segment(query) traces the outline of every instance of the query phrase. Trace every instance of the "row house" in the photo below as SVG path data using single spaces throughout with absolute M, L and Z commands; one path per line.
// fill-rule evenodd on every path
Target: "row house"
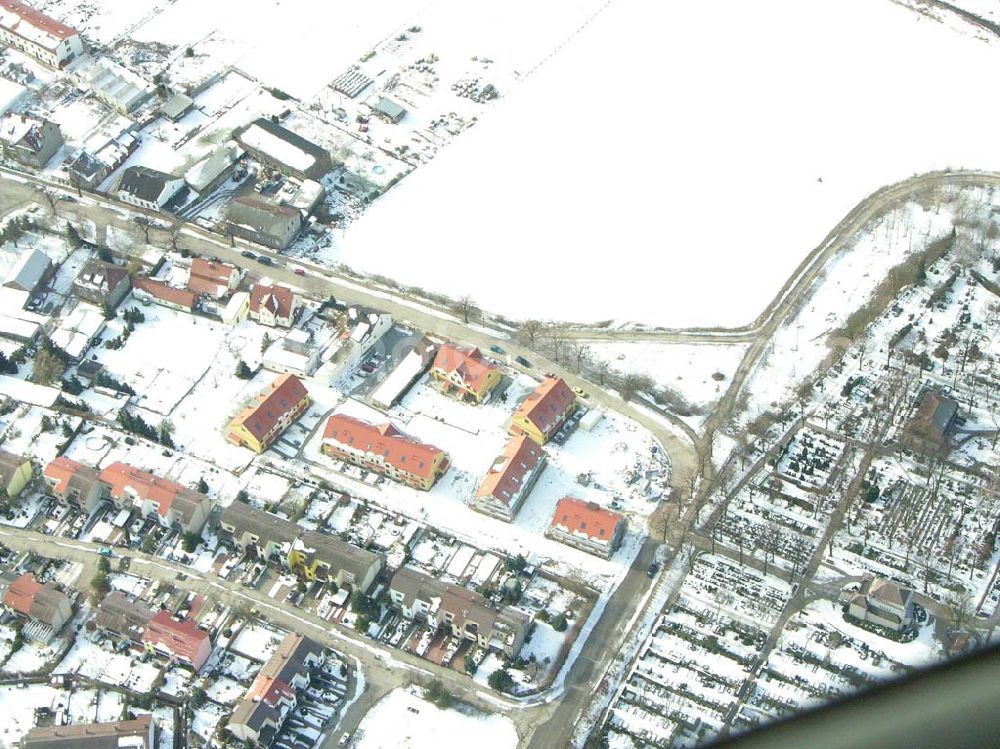
M 510 438 L 502 452 L 495 460 L 478 488 L 470 506 L 475 510 L 507 522 L 512 522 L 517 512 L 525 500 L 544 469 L 546 462 L 545 450 L 525 435 Z
M 293 543 L 302 531 L 301 527 L 291 521 L 245 503 L 237 501 L 224 508 L 219 519 L 219 527 L 224 537 L 253 561 L 264 561 L 279 560 L 286 564 Z
M 473 641 L 479 647 L 500 652 L 509 657 L 515 657 L 523 644 L 531 619 L 527 613 L 511 606 L 495 607 L 481 594 L 454 584 L 446 583 L 411 568 L 403 567 L 394 574 L 390 584 L 390 599 L 393 605 L 406 618 L 424 622 L 432 627 L 446 630 L 453 636 Z
M 107 487 L 100 482 L 98 470 L 63 456 L 59 456 L 48 463 L 43 472 L 43 478 L 50 494 L 65 504 L 90 516 L 107 494 Z
M 289 714 L 296 707 L 298 694 L 309 686 L 312 672 L 324 664 L 326 658 L 325 649 L 314 641 L 299 634 L 289 633 L 284 638 L 272 656 L 265 662 L 244 696 L 233 710 L 226 727 L 235 738 L 258 747 L 268 747 L 277 735 Z
M 235 445 L 248 447 L 258 454 L 262 453 L 308 408 L 310 401 L 306 388 L 298 378 L 290 374 L 282 374 L 275 379 L 270 386 L 260 393 L 253 402 L 242 410 L 228 425 L 228 441 Z
M 117 506 L 131 506 L 137 508 L 143 516 L 155 518 L 160 525 L 185 532 L 200 533 L 211 510 L 211 501 L 207 496 L 184 486 L 121 462 L 116 462 L 99 471 L 99 481 L 108 487 L 108 494 Z
M 25 617 L 28 621 L 23 631 L 28 639 L 46 644 L 58 634 L 73 614 L 73 606 L 69 597 L 52 582 L 41 584 L 31 573 L 19 574 L 12 572 L 0 573 L 0 594 L 4 606 L 11 612 Z
M 158 740 L 156 724 L 151 714 L 145 714 L 132 719 L 113 722 L 93 723 L 80 722 L 67 725 L 55 725 L 33 728 L 22 737 L 19 744 L 20 749 L 155 749 Z
M 525 434 L 538 444 L 543 445 L 554 435 L 574 410 L 575 406 L 575 395 L 562 378 L 546 378 L 518 407 L 512 416 L 509 426 L 509 433 L 516 435 Z
M 627 522 L 623 515 L 604 508 L 597 504 L 571 497 L 564 497 L 557 504 L 550 526 L 545 535 L 552 539 L 594 555 L 609 558 L 620 545 L 625 533 Z
M 436 355 L 430 373 L 433 380 L 442 393 L 452 395 L 460 400 L 481 404 L 501 380 L 501 371 L 498 367 L 486 361 L 478 348 L 467 349 L 450 343 L 442 345 Z
M 0 449 L 0 488 L 7 497 L 15 497 L 19 495 L 31 480 L 33 475 L 33 466 L 30 459 Z
M 94 619 L 95 626 L 103 632 L 111 634 L 126 641 L 137 643 L 141 642 L 143 635 L 154 616 L 155 612 L 140 601 L 130 598 L 120 591 L 113 591 L 105 596 L 98 606 Z
M 149 620 L 141 640 L 148 650 L 162 654 L 174 660 L 190 664 L 197 673 L 211 655 L 212 645 L 209 633 L 201 629 L 192 619 L 177 619 L 168 611 L 162 610 Z
M 0 0 L 0 41 L 9 46 L 18 49 L 52 67 L 61 69 L 84 52 L 84 45 L 77 30 L 56 20 L 17 0 Z
M 450 464 L 447 453 L 437 447 L 419 442 L 403 433 L 390 423 L 377 425 L 343 414 L 335 414 L 329 417 L 324 433 L 322 449 L 326 455 L 339 458 L 382 474 L 393 480 L 425 491 L 431 489 L 438 478 L 446 472 Z

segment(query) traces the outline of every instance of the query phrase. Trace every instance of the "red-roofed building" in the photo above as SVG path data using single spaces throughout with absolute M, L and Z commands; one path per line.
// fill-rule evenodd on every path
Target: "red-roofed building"
M 152 301 L 167 307 L 187 312 L 191 312 L 195 309 L 197 296 L 193 291 L 173 287 L 161 281 L 145 277 L 136 277 L 133 282 L 133 292 L 135 296 L 143 300 Z
M 471 504 L 472 509 L 510 523 L 545 467 L 546 457 L 544 449 L 526 436 L 522 435 L 513 437 L 508 441 L 503 451 L 495 460 L 479 487 Z
M 248 447 L 259 454 L 266 450 L 295 419 L 307 409 L 310 401 L 305 387 L 298 378 L 290 374 L 282 374 L 275 379 L 270 386 L 258 395 L 256 401 L 242 410 L 240 414 L 229 423 L 227 439 L 234 444 Z
M 13 572 L 5 572 L 0 577 L 0 591 L 3 603 L 8 609 L 29 619 L 31 626 L 25 630 L 25 634 L 38 641 L 47 642 L 58 632 L 72 616 L 73 610 L 71 600 L 53 583 L 40 584 L 31 573 L 18 575 Z
M 323 452 L 385 475 L 394 480 L 424 490 L 429 490 L 449 466 L 448 454 L 436 447 L 419 442 L 401 432 L 390 423 L 376 425 L 342 414 L 335 414 L 329 417 L 324 434 Z
M 627 523 L 621 514 L 608 510 L 594 503 L 570 497 L 565 497 L 557 503 L 556 509 L 546 536 L 553 539 L 595 555 L 609 558 L 621 543 Z
M 290 288 L 279 285 L 268 285 L 256 283 L 251 292 L 249 314 L 252 319 L 264 325 L 275 327 L 291 327 L 300 304 L 300 299 Z
M 144 517 L 153 517 L 163 526 L 177 528 L 183 532 L 199 533 L 205 524 L 211 509 L 211 502 L 207 496 L 176 483 L 121 462 L 115 462 L 99 472 L 99 480 L 107 486 L 111 498 L 120 506 L 130 506 L 138 508 Z
M 212 644 L 209 634 L 203 630 L 191 619 L 177 620 L 168 611 L 162 610 L 150 620 L 141 640 L 151 649 L 165 654 L 177 660 L 186 662 L 192 665 L 196 671 L 200 670 L 212 652 Z
M 443 393 L 454 395 L 458 399 L 474 402 L 478 404 L 484 401 L 495 386 L 500 382 L 501 374 L 499 367 L 487 362 L 478 348 L 466 349 L 449 343 L 442 346 L 438 351 L 431 369 L 431 376 Z
M 557 431 L 569 415 L 573 412 L 575 405 L 575 395 L 562 378 L 546 378 L 532 393 L 528 395 L 513 414 L 509 428 L 510 433 L 516 435 L 524 434 L 540 445 L 544 445 Z
M 105 485 L 100 482 L 98 472 L 93 468 L 60 455 L 48 463 L 43 472 L 43 477 L 51 494 L 62 502 L 91 514 L 104 497 L 107 490 Z
M 84 47 L 77 30 L 54 19 L 17 0 L 0 0 L 0 41 L 10 46 L 23 51 L 46 64 L 56 68 L 61 68 L 84 52 Z
M 215 299 L 225 297 L 239 286 L 240 275 L 237 267 L 221 262 L 215 262 L 200 258 L 193 258 L 189 274 L 188 287 L 192 292 L 209 296 Z

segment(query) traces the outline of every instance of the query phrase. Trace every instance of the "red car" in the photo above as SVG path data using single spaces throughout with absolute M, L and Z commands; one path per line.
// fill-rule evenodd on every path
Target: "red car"
M 304 269 L 300 268 L 296 268 L 293 270 L 294 274 L 301 276 L 305 276 L 306 275 L 306 271 Z

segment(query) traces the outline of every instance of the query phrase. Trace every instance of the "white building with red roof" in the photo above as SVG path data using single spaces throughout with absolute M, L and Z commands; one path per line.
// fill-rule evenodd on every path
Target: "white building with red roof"
M 209 633 L 199 628 L 192 619 L 179 620 L 163 609 L 150 620 L 141 640 L 149 649 L 166 655 L 171 658 L 188 663 L 197 671 L 204 665 L 213 650 Z
M 494 387 L 500 382 L 501 374 L 499 367 L 487 362 L 478 348 L 464 348 L 448 343 L 439 348 L 431 369 L 431 377 L 443 393 L 454 395 L 456 398 L 480 404 L 487 398 Z
M 621 543 L 627 524 L 623 515 L 604 508 L 595 503 L 571 497 L 564 497 L 558 502 L 550 526 L 545 535 L 550 538 L 592 554 L 609 559 Z
M 190 268 L 188 283 L 188 289 L 197 294 L 203 294 L 214 299 L 219 299 L 227 296 L 238 287 L 240 279 L 239 270 L 234 266 L 221 262 L 212 261 L 202 258 L 193 258 Z
M 136 277 L 133 282 L 133 295 L 139 299 L 146 302 L 151 301 L 166 307 L 187 312 L 193 312 L 196 306 L 197 294 L 190 290 L 173 287 L 162 281 L 146 277 Z
M 323 452 L 387 476 L 391 479 L 422 490 L 429 490 L 450 465 L 447 453 L 437 447 L 419 442 L 403 433 L 390 423 L 377 425 L 343 414 L 334 414 L 328 419 L 323 438 Z
M 200 532 L 206 522 L 211 509 L 211 502 L 207 496 L 179 484 L 121 462 L 116 462 L 99 471 L 99 481 L 107 486 L 110 497 L 120 506 L 131 506 L 136 508 L 146 517 L 154 517 L 160 525 L 177 528 L 183 532 Z
M 58 21 L 17 0 L 0 0 L 0 40 L 9 46 L 16 48 L 55 68 L 61 68 L 84 52 L 84 45 L 77 30 Z
M 291 327 L 295 318 L 295 314 L 301 303 L 299 296 L 291 289 L 286 286 L 257 283 L 251 291 L 249 312 L 251 319 L 268 326 L 275 327 Z
M 473 509 L 501 520 L 511 522 L 545 467 L 546 457 L 544 449 L 526 436 L 514 436 L 509 440 L 501 454 L 496 458 L 480 485 L 471 503 Z
M 541 446 L 553 436 L 575 408 L 575 395 L 562 378 L 546 378 L 518 407 L 512 416 L 509 428 L 510 433 L 516 435 L 525 434 Z

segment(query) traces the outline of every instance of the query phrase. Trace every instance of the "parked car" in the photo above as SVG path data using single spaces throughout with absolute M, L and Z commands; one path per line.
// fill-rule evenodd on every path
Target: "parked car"
M 264 265 L 270 266 L 274 265 L 273 260 L 267 256 L 261 255 L 256 258 L 257 262 L 258 262 Z
M 659 571 L 660 567 L 659 563 L 654 562 L 649 565 L 647 572 L 647 576 L 650 578 L 654 578 Z
M 505 353 L 504 349 L 498 345 L 494 344 L 489 346 L 489 350 L 497 354 L 501 355 Z
M 241 255 L 246 258 L 253 259 L 257 259 L 257 258 L 256 254 L 248 250 L 246 250 L 241 252 Z
M 583 389 L 579 387 L 574 387 L 573 392 L 580 398 L 588 398 L 589 394 Z
M 531 363 L 522 356 L 515 356 L 515 362 L 521 366 L 527 368 L 531 367 Z
M 61 201 L 66 202 L 76 202 L 76 198 L 72 196 L 63 194 L 65 195 L 60 195 L 58 199 Z
M 300 268 L 295 268 L 293 271 L 294 274 L 300 276 L 304 276 L 306 275 L 306 271 L 304 269 Z

